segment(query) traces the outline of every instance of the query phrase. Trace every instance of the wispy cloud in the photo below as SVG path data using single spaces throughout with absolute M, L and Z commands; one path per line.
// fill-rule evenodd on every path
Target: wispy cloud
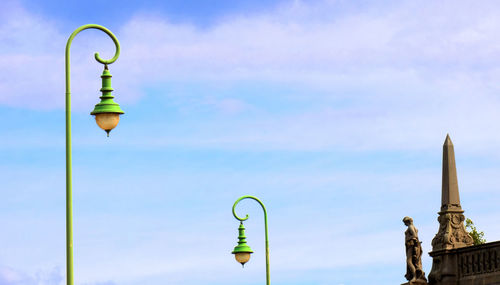
M 39 270 L 32 277 L 26 273 L 4 266 L 0 265 L 0 284 L 3 285 L 56 285 L 61 284 L 63 278 L 59 267 L 55 267 L 51 269 L 43 271 Z
M 403 78 L 411 82 L 418 79 L 432 82 L 450 80 L 463 74 L 492 88 L 493 83 L 486 81 L 496 75 L 496 63 L 498 59 L 498 40 L 495 36 L 499 22 L 495 1 L 486 1 L 474 5 L 466 1 L 447 1 L 423 5 L 409 1 L 389 3 L 382 7 L 375 5 L 349 11 L 348 7 L 354 5 L 343 1 L 322 1 L 312 4 L 296 1 L 291 4 L 282 5 L 267 14 L 249 15 L 237 15 L 223 19 L 213 26 L 201 28 L 190 24 L 174 24 L 163 18 L 147 15 L 136 15 L 119 31 L 115 31 L 122 43 L 124 55 L 116 65 L 121 74 L 120 82 L 133 82 L 138 85 L 161 81 L 205 79 L 219 81 L 246 79 L 272 80 L 326 85 L 330 89 L 338 89 L 337 83 L 343 86 L 357 82 L 364 84 L 386 84 L 388 80 L 393 79 L 393 84 L 400 85 Z M 20 7 L 11 7 L 7 17 L 2 19 L 2 48 L 4 60 L 15 68 L 16 57 L 36 56 L 37 60 L 58 58 L 60 63 L 63 55 L 56 51 L 63 49 L 67 36 L 53 22 L 32 14 Z M 34 63 L 31 57 L 30 64 L 23 69 L 32 71 L 27 76 L 57 74 L 62 72 L 40 72 L 45 68 L 56 65 L 45 63 L 42 67 Z M 76 66 L 80 66 L 92 56 L 78 52 Z M 102 47 L 90 47 L 89 38 L 95 43 L 95 36 L 86 36 L 85 48 L 93 49 Z M 33 34 L 37 37 L 27 37 Z
M 340 14 L 335 11 L 354 5 L 343 1 L 321 1 L 311 5 L 298 0 L 266 14 L 230 17 L 211 27 L 203 29 L 190 25 L 171 24 L 165 19 L 138 15 L 125 26 L 121 33 L 130 55 L 127 60 L 134 61 L 136 67 L 142 66 L 154 71 L 157 76 L 193 79 L 200 76 L 217 80 L 229 80 L 237 78 L 256 78 L 268 80 L 306 81 L 313 80 L 330 82 L 336 78 L 355 75 L 359 79 L 364 80 L 361 70 L 376 76 L 385 69 L 391 70 L 395 73 L 406 70 L 429 71 L 440 67 L 450 70 L 449 65 L 461 64 L 477 66 L 481 63 L 492 68 L 491 56 L 497 59 L 494 36 L 498 22 L 494 2 L 485 2 L 481 5 L 473 5 L 466 1 L 419 4 L 410 1 L 388 3 L 380 8 L 376 4 Z M 439 9 L 448 5 L 454 9 Z
M 357 6 L 345 1 L 320 1 L 312 3 L 295 1 L 278 7 L 266 13 L 228 16 L 210 26 L 201 27 L 188 23 L 173 23 L 162 17 L 143 14 L 133 16 L 123 28 L 115 32 L 122 43 L 122 56 L 112 68 L 121 102 L 129 104 L 138 100 L 152 87 L 176 101 L 178 109 L 188 105 L 212 106 L 217 112 L 230 115 L 249 109 L 255 116 L 263 107 L 251 103 L 252 95 L 238 95 L 238 84 L 285 86 L 296 100 L 307 102 L 311 107 L 299 112 L 281 110 L 250 121 L 223 118 L 214 122 L 224 134 L 212 134 L 211 126 L 207 135 L 201 128 L 192 141 L 209 147 L 211 142 L 221 145 L 226 141 L 231 145 L 261 145 L 274 148 L 311 149 L 341 148 L 378 149 L 428 148 L 436 143 L 433 139 L 447 132 L 463 140 L 462 145 L 473 148 L 479 140 L 492 146 L 500 142 L 494 122 L 499 120 L 500 101 L 496 95 L 500 90 L 495 83 L 500 74 L 498 68 L 500 40 L 495 36 L 500 23 L 496 1 L 486 1 L 473 4 L 467 1 L 452 1 L 420 3 L 409 1 Z M 14 5 L 2 20 L 0 29 L 2 80 L 0 84 L 0 104 L 40 109 L 62 108 L 63 104 L 63 50 L 67 36 L 52 22 Z M 109 57 L 113 52 L 112 42 L 98 33 L 85 32 L 76 39 L 73 49 L 73 85 L 75 109 L 89 110 L 96 101 L 100 69 L 92 60 L 93 52 L 103 49 L 102 54 Z M 190 91 L 182 88 L 173 96 L 171 87 L 195 84 L 207 87 L 194 98 Z M 234 93 L 230 96 L 216 94 L 222 89 L 210 87 L 215 85 Z M 19 88 L 27 82 L 38 88 Z M 169 142 L 173 138 L 161 137 L 160 141 Z M 178 144 L 189 144 L 189 137 Z

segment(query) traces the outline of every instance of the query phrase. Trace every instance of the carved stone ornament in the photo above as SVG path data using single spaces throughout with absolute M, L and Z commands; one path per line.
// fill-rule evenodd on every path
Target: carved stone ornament
M 440 225 L 438 232 L 432 241 L 433 252 L 434 251 L 446 249 L 451 249 L 464 247 L 473 245 L 473 240 L 471 236 L 466 232 L 464 225 L 465 216 L 461 212 L 439 212 L 440 216 L 438 218 Z

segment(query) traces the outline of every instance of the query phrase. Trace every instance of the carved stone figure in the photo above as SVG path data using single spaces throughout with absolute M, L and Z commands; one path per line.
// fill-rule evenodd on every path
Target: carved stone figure
M 420 283 L 427 284 L 421 261 L 422 251 L 421 243 L 418 237 L 418 231 L 413 224 L 413 219 L 410 217 L 404 217 L 403 222 L 408 228 L 405 232 L 405 239 L 406 257 L 407 269 L 405 277 L 409 282 L 409 284 L 418 284 Z

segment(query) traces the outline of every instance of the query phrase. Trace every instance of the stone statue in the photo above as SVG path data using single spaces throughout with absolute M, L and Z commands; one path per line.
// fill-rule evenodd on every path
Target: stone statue
M 422 251 L 421 243 L 418 237 L 418 231 L 413 224 L 413 219 L 410 217 L 404 217 L 403 222 L 408 228 L 405 232 L 405 241 L 406 255 L 407 271 L 405 277 L 409 282 L 406 284 L 418 284 L 420 283 L 427 284 L 421 261 Z

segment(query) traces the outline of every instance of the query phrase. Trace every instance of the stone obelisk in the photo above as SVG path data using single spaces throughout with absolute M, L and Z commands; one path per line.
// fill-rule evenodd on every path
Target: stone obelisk
M 466 231 L 463 223 L 465 219 L 460 203 L 458 184 L 453 143 L 447 134 L 443 147 L 443 159 L 441 211 L 437 214 L 439 214 L 438 220 L 440 225 L 438 232 L 432 241 L 433 252 L 434 251 L 458 248 L 473 245 L 473 240 L 469 234 Z
M 438 232 L 432 241 L 432 251 L 428 253 L 433 259 L 432 269 L 429 274 L 429 284 L 434 285 L 454 285 L 459 284 L 457 270 L 458 263 L 457 256 L 454 252 L 454 249 L 473 245 L 473 239 L 466 231 L 463 223 L 465 219 L 460 203 L 454 151 L 453 143 L 447 134 L 443 148 L 443 163 L 441 208 L 438 219 L 440 225 Z

